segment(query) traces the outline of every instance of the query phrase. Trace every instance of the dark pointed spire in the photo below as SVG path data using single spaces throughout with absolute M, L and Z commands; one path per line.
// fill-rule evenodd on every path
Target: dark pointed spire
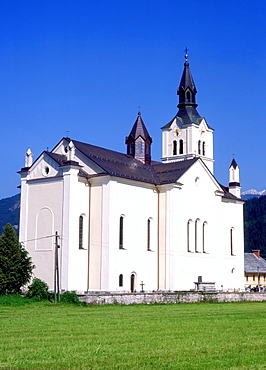
M 185 60 L 183 73 L 181 79 L 180 84 L 177 91 L 177 95 L 179 95 L 179 103 L 177 106 L 179 109 L 177 115 L 181 120 L 183 124 L 190 124 L 192 123 L 199 124 L 201 117 L 197 111 L 196 107 L 198 106 L 196 103 L 196 95 L 197 91 L 192 75 L 190 71 L 188 60 L 188 55 L 187 53 L 188 49 L 186 48 Z
M 196 97 L 197 90 L 189 67 L 188 58 L 188 54 L 186 54 L 185 57 L 186 60 L 184 64 L 184 68 L 179 87 L 177 91 L 177 95 L 179 95 L 179 101 L 178 108 L 183 108 L 187 106 L 190 106 L 197 107 L 195 95 Z
M 142 119 L 140 111 L 137 117 L 137 118 L 132 128 L 130 133 L 125 142 L 127 146 L 127 154 L 130 155 L 146 164 L 151 164 L 151 148 L 152 139 L 149 134 L 147 129 Z
M 235 169 L 238 167 L 237 163 L 235 159 L 236 158 L 233 158 L 229 168 L 232 167 Z

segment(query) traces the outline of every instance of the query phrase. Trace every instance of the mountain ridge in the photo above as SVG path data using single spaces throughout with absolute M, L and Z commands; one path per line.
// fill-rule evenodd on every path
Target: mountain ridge
M 2 234 L 3 228 L 7 223 L 11 223 L 15 228 L 17 231 L 19 227 L 20 206 L 20 194 L 17 194 L 11 197 L 0 199 L 0 234 Z

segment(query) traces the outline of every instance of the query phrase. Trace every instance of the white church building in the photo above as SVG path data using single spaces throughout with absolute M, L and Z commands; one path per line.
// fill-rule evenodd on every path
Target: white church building
M 21 184 L 20 240 L 28 251 L 36 267 L 34 271 L 35 276 L 47 282 L 52 290 L 54 285 L 55 234 L 58 233 L 59 286 L 61 290 L 134 292 L 139 291 L 163 291 L 203 289 L 230 290 L 244 288 L 243 201 L 240 197 L 239 167 L 234 159 L 229 167 L 229 186 L 222 186 L 213 175 L 213 130 L 197 111 L 196 96 L 197 91 L 190 71 L 187 54 L 182 75 L 177 92 L 179 97 L 178 110 L 174 118 L 162 127 L 162 162 L 153 161 L 151 155 L 152 140 L 144 123 L 140 112 L 126 140 L 126 153 L 121 153 L 65 137 L 50 151 L 45 151 L 33 162 L 31 150 L 26 152 L 25 167 L 20 170 Z

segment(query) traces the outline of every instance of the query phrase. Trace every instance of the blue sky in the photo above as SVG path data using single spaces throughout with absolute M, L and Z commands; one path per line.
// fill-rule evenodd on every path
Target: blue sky
M 52 149 L 62 137 L 68 134 L 71 138 L 125 153 L 125 138 L 130 132 L 140 105 L 143 119 L 153 139 L 152 156 L 154 160 L 161 160 L 161 127 L 171 120 L 177 112 L 177 89 L 183 68 L 185 47 L 189 47 L 189 62 L 198 92 L 197 97 L 198 111 L 214 129 L 215 177 L 226 186 L 228 182 L 228 170 L 233 153 L 240 167 L 242 191 L 254 188 L 261 190 L 266 189 L 265 153 L 266 127 L 266 40 L 266 1 L 193 0 L 189 1 L 169 0 L 119 0 L 77 0 L 67 1 L 0 0 L 0 123 L 1 127 L 0 168 L 2 174 L 0 184 L 0 199 L 17 194 L 20 177 L 16 172 L 24 165 L 24 154 L 30 146 L 35 160 L 43 150 Z

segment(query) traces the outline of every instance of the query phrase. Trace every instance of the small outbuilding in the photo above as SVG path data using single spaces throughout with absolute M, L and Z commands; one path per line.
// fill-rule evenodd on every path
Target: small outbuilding
M 260 256 L 260 250 L 255 250 L 251 252 L 253 253 L 245 253 L 244 256 L 245 278 L 245 287 L 249 287 L 253 288 L 258 287 L 264 288 L 264 286 L 266 290 L 266 260 Z

